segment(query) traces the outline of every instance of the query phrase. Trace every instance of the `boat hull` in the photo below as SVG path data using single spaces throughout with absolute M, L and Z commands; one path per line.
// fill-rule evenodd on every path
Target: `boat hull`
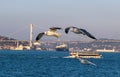
M 70 52 L 70 56 L 76 58 L 101 58 L 103 56 L 99 54 L 100 53 L 94 52 L 90 52 L 86 51 L 88 52 L 80 51 L 82 52 Z

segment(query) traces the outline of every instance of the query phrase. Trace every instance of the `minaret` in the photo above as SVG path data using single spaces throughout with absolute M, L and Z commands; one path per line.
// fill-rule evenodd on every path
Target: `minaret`
M 30 49 L 32 46 L 32 38 L 33 30 L 32 32 L 33 24 L 30 24 Z

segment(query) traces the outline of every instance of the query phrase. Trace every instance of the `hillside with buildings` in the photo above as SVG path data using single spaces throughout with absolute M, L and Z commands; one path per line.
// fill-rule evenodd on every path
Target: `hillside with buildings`
M 41 44 L 39 47 L 43 50 L 55 50 L 55 48 L 56 46 L 61 44 L 65 44 L 67 45 L 69 49 L 78 50 L 79 50 L 94 51 L 98 49 L 105 49 L 103 48 L 108 49 L 115 49 L 116 51 L 120 51 L 120 40 L 108 39 L 99 39 L 101 40 L 93 41 L 44 41 L 40 42 Z M 9 49 L 17 47 L 17 45 L 29 46 L 29 41 L 24 41 L 16 40 L 16 39 L 3 36 L 0 36 L 0 49 L 7 50 L 5 49 L 9 50 Z M 34 48 L 34 45 L 33 46 Z
M 0 34 L 0 40 L 15 40 L 15 39 L 4 36 L 1 36 Z
M 99 39 L 101 40 L 93 41 L 58 41 L 54 42 L 56 41 L 42 42 L 41 44 L 41 48 L 45 48 L 43 49 L 47 48 L 47 50 L 55 49 L 55 46 L 59 44 L 63 44 L 64 43 L 65 45 L 66 43 L 70 50 L 71 49 L 76 50 L 91 51 L 96 51 L 98 49 L 111 49 L 109 50 L 115 49 L 116 51 L 120 51 L 120 40 L 108 39 Z
M 14 38 L 10 38 L 5 36 L 0 36 L 0 49 L 4 49 L 7 50 L 5 49 L 10 50 L 8 49 L 13 48 L 17 46 L 17 41 L 19 44 L 23 44 L 24 45 L 29 43 L 26 41 L 23 42 L 15 39 Z

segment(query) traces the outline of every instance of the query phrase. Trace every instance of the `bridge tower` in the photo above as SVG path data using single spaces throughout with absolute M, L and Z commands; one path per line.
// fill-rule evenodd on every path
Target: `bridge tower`
M 32 37 L 33 33 L 33 24 L 30 24 L 30 49 L 32 46 L 32 41 L 33 35 Z

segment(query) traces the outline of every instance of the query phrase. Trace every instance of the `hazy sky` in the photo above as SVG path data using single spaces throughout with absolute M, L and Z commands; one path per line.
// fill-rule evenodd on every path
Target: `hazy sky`
M 29 37 L 29 24 L 32 23 L 36 26 L 38 26 L 34 28 L 34 39 L 38 33 L 43 31 L 48 30 L 49 27 L 56 26 L 62 27 L 64 28 L 70 26 L 74 26 L 85 29 L 99 39 L 100 38 L 101 38 L 120 39 L 120 0 L 0 0 L 0 35 L 7 36 L 11 35 L 9 36 L 19 39 L 28 39 Z M 72 33 L 68 35 L 65 35 L 62 31 L 62 33 L 64 37 L 62 38 L 68 39 L 68 38 L 80 40 L 79 36 L 80 37 L 84 37 L 85 36 L 77 35 L 76 35 Z

